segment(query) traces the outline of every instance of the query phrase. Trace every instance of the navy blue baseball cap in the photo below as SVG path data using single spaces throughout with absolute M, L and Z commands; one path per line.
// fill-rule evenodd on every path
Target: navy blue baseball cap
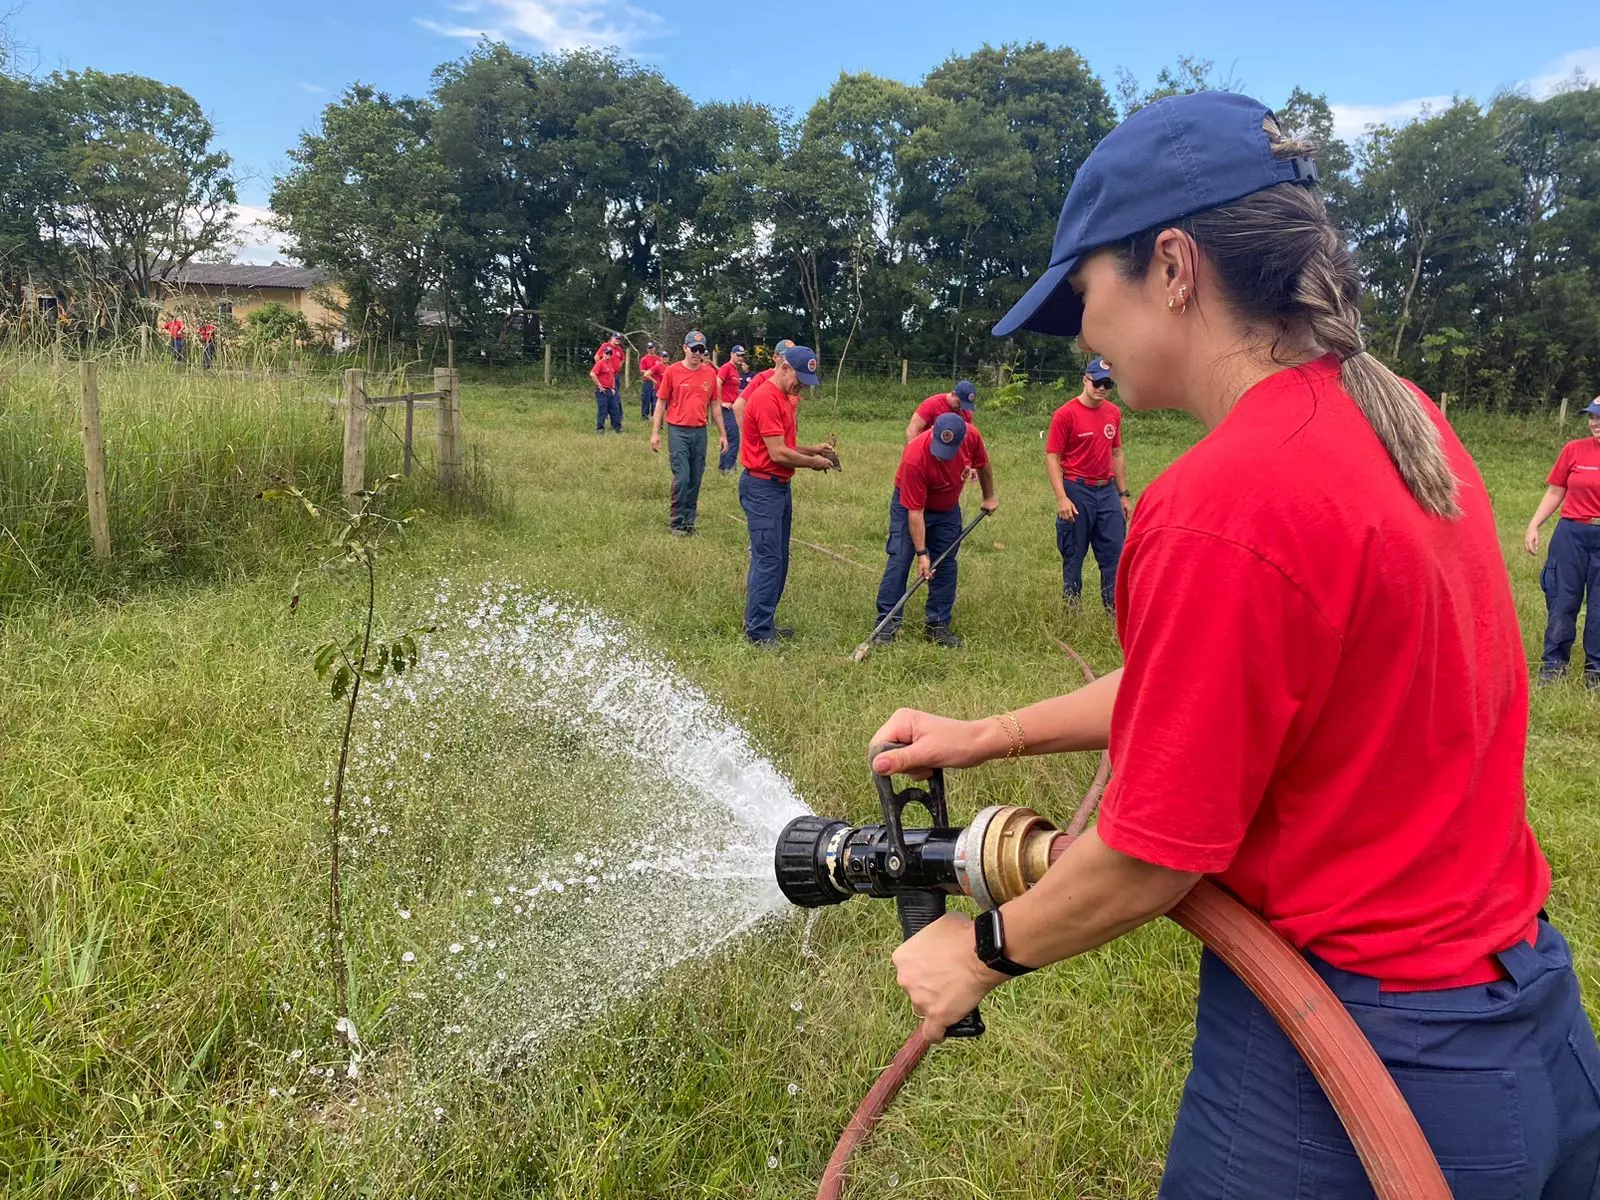
M 1089 362 L 1085 367 L 1084 374 L 1093 381 L 1098 382 L 1110 378 L 1112 374 L 1112 370 L 1103 357 L 1097 357 Z
M 1207 91 L 1162 99 L 1137 111 L 1096 145 L 1076 174 L 1060 215 L 1048 269 L 993 329 L 993 336 L 1006 337 L 1020 330 L 1073 337 L 1081 331 L 1082 304 L 1066 280 L 1088 252 L 1286 182 L 1317 183 L 1316 165 L 1306 157 L 1274 158 L 1263 121 L 1275 120 L 1270 109 L 1250 97 L 1222 91 Z
M 937 417 L 931 429 L 930 450 L 934 457 L 941 461 L 949 461 L 958 454 L 968 428 L 967 423 L 961 416 L 955 413 L 943 413 Z
M 699 331 L 691 331 L 685 335 L 683 344 L 685 348 L 699 348 L 703 349 L 707 348 L 707 340 L 704 334 Z
M 973 383 L 967 380 L 962 380 L 957 383 L 954 389 L 954 394 L 958 400 L 960 408 L 970 411 L 976 410 L 976 389 Z
M 807 347 L 795 345 L 781 352 L 781 356 L 794 369 L 801 384 L 810 387 L 818 386 L 820 382 L 818 371 L 819 365 L 816 353 Z
M 745 349 L 742 345 L 736 344 L 731 347 L 730 355 L 741 355 L 745 353 Z
M 1600 397 L 1595 397 L 1597 398 L 1582 410 L 1586 415 L 1600 417 Z

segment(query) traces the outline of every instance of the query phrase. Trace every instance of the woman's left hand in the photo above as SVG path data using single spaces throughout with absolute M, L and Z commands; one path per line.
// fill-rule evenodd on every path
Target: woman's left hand
M 946 1029 L 977 1007 L 985 995 L 1009 977 L 990 968 L 977 957 L 972 920 L 963 914 L 950 912 L 905 942 L 893 954 L 898 983 L 910 1001 L 913 1013 L 921 1017 L 924 1036 L 933 1044 L 944 1040 Z

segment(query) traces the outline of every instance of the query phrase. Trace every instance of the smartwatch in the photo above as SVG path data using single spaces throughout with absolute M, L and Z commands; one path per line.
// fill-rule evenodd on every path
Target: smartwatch
M 913 553 L 918 557 L 926 557 L 929 553 L 927 549 L 918 549 Z
M 1021 965 L 1006 957 L 1003 930 L 1000 914 L 997 908 L 981 912 L 974 922 L 976 955 L 990 968 L 1011 976 L 1019 976 L 1032 972 L 1035 968 Z
M 1131 498 L 1131 491 L 1127 490 L 1121 490 L 1118 494 L 1123 497 L 1127 498 Z

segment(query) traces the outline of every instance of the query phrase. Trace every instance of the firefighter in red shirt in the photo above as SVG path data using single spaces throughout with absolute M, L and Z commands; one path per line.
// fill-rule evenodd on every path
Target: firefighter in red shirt
M 1529 555 L 1538 553 L 1539 528 L 1559 507 L 1560 515 L 1540 581 L 1547 601 L 1547 623 L 1539 681 L 1550 684 L 1567 672 L 1581 606 L 1588 605 L 1583 637 L 1585 684 L 1592 690 L 1600 690 L 1600 396 L 1583 410 L 1587 417 L 1590 436 L 1569 442 L 1562 450 L 1547 480 L 1547 491 L 1528 526 L 1524 543 Z
M 168 335 L 170 352 L 175 360 L 182 361 L 184 357 L 185 325 L 181 318 L 174 316 L 162 323 L 161 328 Z
M 921 578 L 928 580 L 924 636 L 938 645 L 959 649 L 963 640 L 951 631 L 958 576 L 958 551 L 952 552 L 935 570 L 931 565 L 955 544 L 964 524 L 958 501 L 966 479 L 975 474 L 982 491 L 981 509 L 992 513 L 998 507 L 992 468 L 978 427 L 947 411 L 937 417 L 931 428 L 916 437 L 903 450 L 889 504 L 889 530 L 886 546 L 888 559 L 877 597 L 877 617 L 881 623 L 903 596 L 913 564 Z M 904 612 L 874 634 L 873 641 L 882 645 L 893 642 Z
M 751 394 L 756 385 L 772 377 L 780 357 L 795 346 L 794 341 L 787 339 L 780 339 L 774 346 L 772 351 L 774 366 L 755 373 L 746 384 L 735 402 L 734 409 L 735 423 L 737 427 L 743 429 L 745 398 Z
M 885 775 L 1033 753 L 1109 748 L 1115 771 L 1097 823 L 1025 894 L 978 918 L 947 914 L 895 951 L 900 983 L 933 1038 L 1011 976 L 1084 953 L 1166 912 L 1204 875 L 1212 875 L 1310 960 L 1392 1071 L 1459 1199 L 1591 1197 L 1600 1166 L 1600 1057 L 1565 941 L 1543 914 L 1552 876 L 1527 820 L 1524 767 L 1529 712 L 1526 658 L 1488 491 L 1470 456 L 1434 404 L 1363 349 L 1358 266 L 1320 199 L 1308 145 L 1285 137 L 1269 109 L 1245 97 L 1213 90 L 1160 100 L 1127 118 L 1087 156 L 1065 200 L 1049 267 L 995 329 L 1073 336 L 1114 364 L 1121 397 L 1134 409 L 1177 408 L 1205 426 L 1205 436 L 1145 489 L 1124 549 L 1115 604 L 1125 666 L 1075 693 L 969 723 L 901 709 L 872 740 L 910 744 L 874 761 Z M 1173 1131 L 1161 1194 L 1167 1200 L 1371 1196 L 1370 1184 L 1339 1119 L 1265 1006 L 1209 950 L 1202 955 L 1192 1066 Z
M 933 425 L 938 416 L 946 412 L 959 413 L 969 424 L 974 418 L 976 403 L 976 388 L 970 381 L 960 380 L 951 392 L 929 396 L 919 404 L 908 424 L 904 440 L 908 443 Z
M 1057 500 L 1056 542 L 1063 561 L 1063 597 L 1074 605 L 1082 596 L 1082 565 L 1091 546 L 1100 569 L 1102 602 L 1109 611 L 1114 608 L 1115 578 L 1132 509 L 1121 438 L 1121 411 L 1108 397 L 1115 386 L 1110 367 L 1103 358 L 1095 358 L 1085 368 L 1081 393 L 1052 414 L 1045 450 L 1046 470 Z
M 203 351 L 203 368 L 208 369 L 212 366 L 214 357 L 217 328 L 210 320 L 204 320 L 197 329 L 197 334 L 202 343 Z
M 718 427 L 720 448 L 726 450 L 727 440 L 720 423 L 716 371 L 709 365 L 709 348 L 704 334 L 693 330 L 685 336 L 683 360 L 668 367 L 664 373 L 652 419 L 651 451 L 660 452 L 660 428 L 664 420 L 668 428 L 669 454 L 673 480 L 669 529 L 674 536 L 693 536 L 708 445 L 707 427 Z
M 735 414 L 735 404 L 741 392 L 740 380 L 745 361 L 745 347 L 735 344 L 730 351 L 729 358 L 717 370 L 720 393 L 720 414 L 727 445 L 719 457 L 719 472 L 723 474 L 731 473 L 739 462 L 740 426 Z
M 621 368 L 620 352 L 608 342 L 600 348 L 590 373 L 595 386 L 597 434 L 604 434 L 608 415 L 614 431 L 620 434 L 622 427 L 622 410 L 617 378 Z
M 656 344 L 652 341 L 647 341 L 644 354 L 640 357 L 639 366 L 641 377 L 641 419 L 649 421 L 655 405 L 656 391 L 660 384 L 667 363 L 656 351 Z

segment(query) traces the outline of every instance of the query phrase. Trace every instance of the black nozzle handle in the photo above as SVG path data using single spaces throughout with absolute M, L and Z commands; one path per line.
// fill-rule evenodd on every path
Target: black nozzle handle
M 920 889 L 905 889 L 896 894 L 896 907 L 903 934 L 906 941 L 943 916 L 946 910 L 946 898 L 943 893 Z M 982 1036 L 986 1029 L 979 1010 L 975 1009 L 947 1029 L 946 1036 L 953 1038 Z

